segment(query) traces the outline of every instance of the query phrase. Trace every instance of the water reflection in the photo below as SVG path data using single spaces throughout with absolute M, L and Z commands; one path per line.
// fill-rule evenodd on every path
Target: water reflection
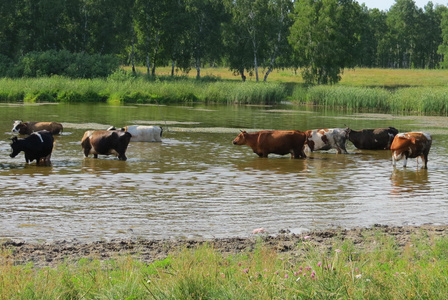
M 428 169 L 417 169 L 417 170 L 406 168 L 393 168 L 393 170 L 390 178 L 392 184 L 391 195 L 395 195 L 404 196 L 404 194 L 408 194 L 407 197 L 418 197 L 419 194 L 427 192 L 431 190 L 428 177 Z
M 280 157 L 272 155 L 270 158 L 263 158 L 255 157 L 243 160 L 238 161 L 235 165 L 237 169 L 244 172 L 251 171 L 255 170 L 269 173 L 273 172 L 277 174 L 283 174 L 298 173 L 304 171 L 307 167 L 308 163 L 306 159 L 291 159 L 288 157 Z
M 97 159 L 93 158 L 86 158 L 82 160 L 81 171 L 83 173 L 87 173 L 96 175 L 103 174 L 110 174 L 127 173 L 130 169 L 129 165 L 125 161 L 121 161 L 116 158 L 112 156 L 107 157 L 103 156 L 99 156 Z

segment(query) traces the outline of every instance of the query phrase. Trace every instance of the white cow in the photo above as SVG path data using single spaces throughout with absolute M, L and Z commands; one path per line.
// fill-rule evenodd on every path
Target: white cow
M 162 140 L 161 139 L 163 131 L 162 127 L 158 126 L 133 125 L 129 126 L 127 126 L 119 129 L 119 130 L 128 132 L 132 135 L 131 142 L 161 142 Z M 116 130 L 116 128 L 112 126 L 112 127 L 108 128 L 108 130 Z
M 332 148 L 336 149 L 339 154 L 343 152 L 347 154 L 346 145 L 346 140 L 348 136 L 347 131 L 341 128 L 335 128 L 333 129 L 321 129 L 311 130 L 305 131 L 306 137 L 306 144 L 311 151 L 320 150 L 328 150 Z

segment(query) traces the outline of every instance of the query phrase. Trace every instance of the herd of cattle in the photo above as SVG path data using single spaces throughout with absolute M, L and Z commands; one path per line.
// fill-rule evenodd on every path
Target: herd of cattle
M 429 134 L 421 132 L 416 132 L 398 133 L 398 130 L 392 127 L 386 128 L 354 130 L 349 128 L 321 129 L 303 131 L 266 130 L 253 133 L 249 133 L 242 131 L 233 141 L 233 145 L 248 145 L 259 157 L 267 157 L 271 153 L 280 155 L 291 154 L 291 158 L 306 158 L 305 150 L 307 147 L 310 151 L 336 149 L 338 153 L 347 153 L 346 146 L 347 139 L 353 143 L 356 148 L 367 150 L 379 150 L 390 149 L 392 152 L 392 159 L 394 167 L 398 160 L 404 159 L 403 167 L 406 167 L 408 158 L 416 158 L 421 157 L 423 164 L 423 168 L 427 168 L 428 154 L 433 140 Z
M 337 153 L 347 153 L 346 146 L 347 140 L 351 141 L 357 149 L 380 150 L 390 149 L 392 153 L 392 161 L 394 166 L 398 160 L 404 159 L 403 167 L 406 167 L 407 159 L 421 157 L 423 164 L 423 168 L 427 168 L 428 156 L 432 142 L 432 138 L 429 134 L 421 132 L 414 132 L 400 133 L 393 127 L 384 128 L 356 130 L 348 128 L 320 129 L 303 131 L 293 130 L 266 130 L 250 133 L 243 131 L 233 140 L 233 145 L 248 145 L 259 157 L 268 157 L 270 153 L 281 155 L 290 154 L 292 158 L 306 158 L 305 150 L 311 151 L 336 149 Z M 158 126 L 150 126 L 134 125 L 118 129 L 111 127 L 106 130 L 90 130 L 85 132 L 81 140 L 81 145 L 86 158 L 92 153 L 95 159 L 100 155 L 116 155 L 119 160 L 127 160 L 126 153 L 129 142 L 135 141 L 148 142 L 161 142 L 163 129 Z M 15 121 L 12 131 L 20 134 L 29 136 L 22 138 L 12 137 L 12 150 L 11 157 L 15 157 L 21 152 L 25 152 L 25 159 L 27 163 L 36 160 L 37 164 L 50 162 L 54 142 L 53 135 L 60 134 L 63 130 L 62 124 L 54 122 L 29 122 Z
M 130 141 L 160 142 L 163 130 L 158 126 L 150 126 L 134 125 L 118 129 L 111 127 L 106 130 L 90 130 L 85 132 L 81 140 L 81 145 L 85 156 L 87 157 L 92 153 L 95 159 L 100 155 L 115 155 L 121 160 L 126 160 L 127 158 L 125 154 Z M 52 153 L 54 141 L 53 135 L 62 133 L 63 129 L 62 124 L 55 122 L 29 122 L 15 121 L 13 125 L 12 131 L 24 135 L 29 135 L 24 138 L 13 137 L 11 145 L 12 149 L 11 157 L 16 157 L 22 150 L 25 154 L 25 159 L 27 163 L 31 162 L 35 159 L 37 164 L 43 163 L 48 164 Z

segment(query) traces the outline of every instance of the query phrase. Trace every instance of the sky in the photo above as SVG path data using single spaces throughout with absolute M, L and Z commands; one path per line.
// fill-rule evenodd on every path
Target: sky
M 395 0 L 357 0 L 357 2 L 361 4 L 364 3 L 367 7 L 372 9 L 375 8 L 385 11 L 389 10 L 391 6 L 395 4 Z M 415 1 L 417 7 L 422 8 L 430 1 L 428 0 L 414 0 L 414 3 Z M 437 4 L 448 6 L 448 0 L 432 0 L 434 6 Z

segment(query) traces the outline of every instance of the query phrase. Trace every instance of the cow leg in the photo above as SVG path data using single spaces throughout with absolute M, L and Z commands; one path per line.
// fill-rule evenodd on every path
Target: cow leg
M 90 152 L 90 149 L 92 148 L 84 148 L 84 153 L 85 157 L 88 157 Z
M 118 155 L 118 159 L 121 160 L 126 161 L 127 159 L 127 158 L 123 152 L 122 154 L 120 154 Z
M 408 156 L 406 155 L 404 158 L 403 163 L 403 167 L 406 167 L 407 163 Z
M 395 168 L 396 165 L 395 154 L 395 152 L 392 152 L 392 164 Z
M 98 154 L 93 154 L 93 156 L 96 160 L 98 158 Z
M 427 155 L 423 155 L 421 156 L 422 160 L 422 167 L 423 169 L 427 169 L 428 156 Z

